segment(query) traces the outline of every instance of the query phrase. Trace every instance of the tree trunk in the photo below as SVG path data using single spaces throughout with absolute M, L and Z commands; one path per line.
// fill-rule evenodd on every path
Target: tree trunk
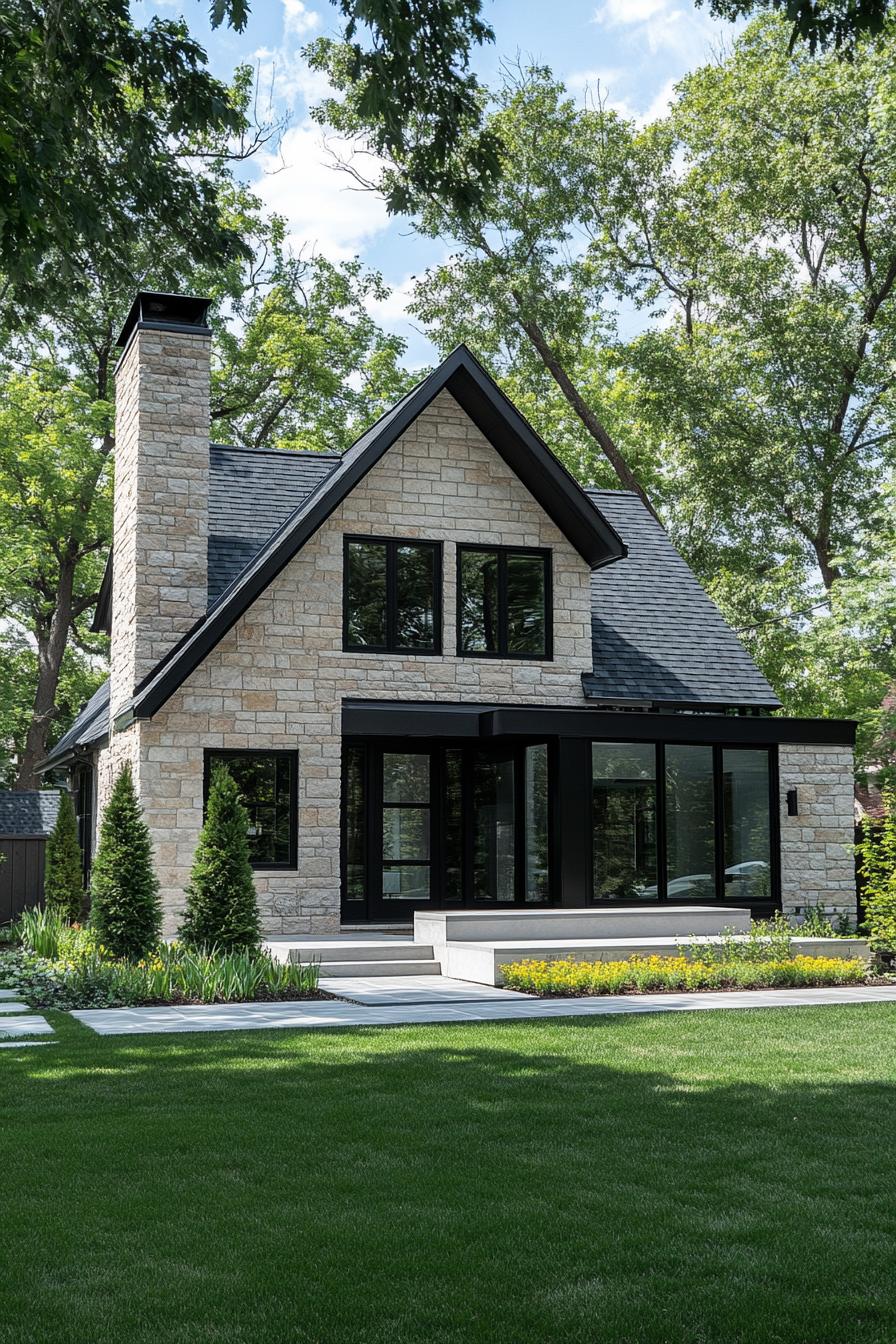
M 36 766 L 47 756 L 47 740 L 55 713 L 55 700 L 73 612 L 74 562 L 66 560 L 60 568 L 54 610 L 48 629 L 37 634 L 38 676 L 32 713 L 16 780 L 13 786 L 14 790 L 21 791 L 40 788 L 42 781 L 41 777 L 36 771 Z
M 622 485 L 637 495 L 652 515 L 660 521 L 647 493 L 632 470 L 610 434 L 581 395 L 552 349 L 539 324 L 520 315 L 520 324 L 531 341 L 543 363 L 572 408 L 614 469 Z M 515 296 L 519 308 L 520 300 Z

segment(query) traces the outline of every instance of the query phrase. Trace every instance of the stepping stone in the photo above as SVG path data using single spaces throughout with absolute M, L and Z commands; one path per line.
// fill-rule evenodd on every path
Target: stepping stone
M 4 1019 L 0 1023 L 0 1037 L 52 1034 L 54 1028 L 41 1016 L 35 1015 Z
M 18 991 L 11 989 L 0 989 L 0 1000 L 15 999 L 18 997 Z
M 19 1049 L 25 1047 L 52 1045 L 57 1042 L 54 1040 L 22 1040 L 20 1041 L 0 1041 L 0 1049 Z
M 28 1005 L 20 1002 L 13 1002 L 3 999 L 0 1003 L 0 1014 L 5 1014 L 26 1013 L 30 1011 Z

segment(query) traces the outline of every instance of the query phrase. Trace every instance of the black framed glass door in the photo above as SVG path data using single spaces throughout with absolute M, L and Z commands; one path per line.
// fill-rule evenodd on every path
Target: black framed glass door
M 404 922 L 418 909 L 545 903 L 551 899 L 553 850 L 550 752 L 545 743 L 494 746 L 440 745 L 366 742 L 347 743 L 343 756 L 343 916 L 347 921 Z

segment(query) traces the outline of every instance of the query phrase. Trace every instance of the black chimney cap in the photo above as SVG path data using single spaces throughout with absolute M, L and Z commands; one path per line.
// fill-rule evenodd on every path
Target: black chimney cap
M 209 331 L 206 319 L 211 299 L 192 296 L 140 291 L 135 298 L 116 344 L 121 347 L 125 346 L 136 327 L 148 327 L 166 330 L 182 330 L 191 328 L 205 332 Z

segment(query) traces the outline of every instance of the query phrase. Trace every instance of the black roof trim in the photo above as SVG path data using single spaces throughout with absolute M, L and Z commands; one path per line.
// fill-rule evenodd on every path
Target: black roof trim
M 120 347 L 126 347 L 134 331 L 138 329 L 150 329 L 209 332 L 206 318 L 212 299 L 195 296 L 148 291 L 137 291 L 116 343 Z
M 450 392 L 581 555 L 594 569 L 626 556 L 626 549 L 615 530 L 466 348 L 461 345 L 382 417 L 349 448 L 331 474 L 322 480 L 209 610 L 134 691 L 133 710 L 135 718 L 151 718 L 339 505 L 442 389 Z
M 93 619 L 90 628 L 91 633 L 103 633 L 111 637 L 112 601 L 113 563 L 113 553 L 110 547 L 99 591 Z
M 550 706 L 344 699 L 342 706 L 342 731 L 344 735 L 402 737 L 473 737 L 556 736 L 624 741 L 660 740 L 670 742 L 708 743 L 765 746 L 783 743 L 854 746 L 857 725 L 852 720 L 808 719 L 702 712 L 691 713 L 618 712 Z

